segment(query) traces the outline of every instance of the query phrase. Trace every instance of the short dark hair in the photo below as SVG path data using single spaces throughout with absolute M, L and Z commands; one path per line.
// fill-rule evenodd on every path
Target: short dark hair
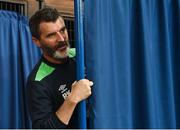
M 40 37 L 39 26 L 41 22 L 56 22 L 56 21 L 60 16 L 63 20 L 63 17 L 61 15 L 56 9 L 52 8 L 44 8 L 40 10 L 39 10 L 29 19 L 29 23 L 30 29 L 32 36 L 37 38 L 39 39 Z

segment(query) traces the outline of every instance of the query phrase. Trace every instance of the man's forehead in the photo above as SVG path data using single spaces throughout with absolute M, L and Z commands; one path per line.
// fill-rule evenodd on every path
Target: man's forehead
M 38 33 L 46 35 L 49 33 L 55 32 L 60 30 L 61 29 L 65 26 L 64 20 L 62 18 L 58 18 L 55 22 L 42 22 L 40 25 L 39 30 L 40 32 Z
M 42 21 L 40 24 L 40 25 L 45 24 L 53 23 L 54 24 L 58 23 L 59 24 L 64 25 L 65 23 L 63 18 L 59 17 L 56 21 L 52 22 L 54 21 L 47 21 L 49 22 L 45 21 Z

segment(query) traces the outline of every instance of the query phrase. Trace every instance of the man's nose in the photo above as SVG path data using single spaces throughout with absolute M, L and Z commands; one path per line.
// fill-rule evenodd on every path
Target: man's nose
M 60 41 L 65 41 L 65 35 L 60 33 L 61 32 L 57 32 L 57 37 L 58 35 L 57 40 Z

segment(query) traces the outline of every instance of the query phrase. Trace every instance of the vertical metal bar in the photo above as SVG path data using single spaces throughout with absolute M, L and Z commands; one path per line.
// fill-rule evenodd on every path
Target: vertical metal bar
M 75 11 L 75 32 L 76 40 L 76 44 L 77 56 L 76 54 L 77 62 L 77 80 L 83 79 L 84 77 L 84 67 L 85 69 L 84 62 L 84 44 L 83 27 L 83 5 L 82 0 L 76 0 L 74 1 Z M 80 105 L 79 108 L 79 122 L 80 120 L 79 125 L 80 129 L 85 129 L 87 128 L 86 115 L 86 103 L 87 102 L 83 101 L 78 105 Z
M 6 3 L 6 10 L 9 10 L 9 3 Z
M 21 12 L 21 8 L 19 4 L 17 4 L 18 8 L 18 12 Z
M 22 4 L 21 7 L 22 5 L 23 11 L 22 15 L 25 15 L 25 5 Z
M 5 10 L 7 10 L 7 3 L 5 3 Z
M 11 12 L 12 10 L 12 3 L 10 3 L 9 5 L 10 7 Z
M 20 3 L 19 6 L 19 13 L 22 13 L 22 7 Z
M 0 2 L 0 9 L 2 9 L 2 2 Z
M 14 5 L 14 11 L 17 11 L 17 6 L 15 2 Z

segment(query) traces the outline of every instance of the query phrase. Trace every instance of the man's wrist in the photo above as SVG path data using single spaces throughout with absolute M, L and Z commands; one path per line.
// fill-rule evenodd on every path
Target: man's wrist
M 71 94 L 66 98 L 66 101 L 70 103 L 70 104 L 77 105 L 78 104 L 78 100 Z

